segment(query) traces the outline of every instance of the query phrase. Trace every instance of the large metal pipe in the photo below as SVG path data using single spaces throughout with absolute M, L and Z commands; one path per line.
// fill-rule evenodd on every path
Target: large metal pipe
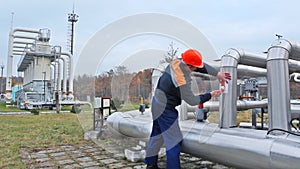
M 24 55 L 24 50 L 20 49 L 14 49 L 13 52 L 21 52 L 22 54 L 22 51 Z
M 290 73 L 289 80 L 293 79 L 294 81 L 299 83 L 300 81 L 300 73 L 292 73 L 291 75 Z
M 53 63 L 53 62 L 50 64 L 53 68 L 53 75 L 51 79 L 50 77 L 50 79 L 53 84 L 53 90 L 56 90 L 57 86 L 56 88 L 57 83 L 56 82 L 57 71 L 56 68 L 57 70 L 56 62 Z M 55 97 L 55 92 L 53 92 L 52 100 L 53 99 L 54 101 Z
M 300 59 L 296 57 L 300 55 L 300 48 L 298 43 L 285 40 L 286 39 L 277 39 L 268 50 L 267 62 L 268 76 L 267 80 L 269 85 L 268 90 L 269 106 L 268 108 L 270 112 L 269 115 L 269 125 L 270 129 L 277 128 L 291 131 L 291 129 L 289 122 L 291 120 L 290 99 L 289 74 L 289 58 L 294 59 Z M 280 92 L 277 91 L 280 89 Z
M 7 66 L 7 70 L 6 87 L 6 91 L 5 91 L 7 99 L 10 100 L 12 99 L 12 83 L 11 85 L 12 81 L 11 80 L 12 76 L 12 72 L 13 56 L 13 48 L 12 50 L 13 42 L 13 32 L 15 31 L 11 30 L 9 34 L 8 51 Z
M 5 91 L 8 101 L 10 101 L 12 97 L 12 73 L 13 57 L 14 53 L 13 52 L 14 36 L 15 36 L 14 33 L 19 32 L 36 33 L 38 34 L 41 31 L 37 30 L 32 30 L 20 28 L 14 28 L 16 29 L 12 29 L 9 34 L 8 51 L 7 66 L 7 70 L 6 87 L 6 91 Z M 17 36 L 17 38 L 20 37 L 22 36 Z M 27 37 L 26 39 L 28 39 Z
M 35 40 L 38 38 L 30 36 L 17 35 L 13 35 L 14 38 L 27 39 Z
M 221 95 L 220 100 L 220 105 L 219 109 L 220 115 L 220 127 L 223 128 L 227 128 L 231 127 L 236 126 L 236 104 L 231 104 L 237 102 L 237 71 L 237 67 L 239 63 L 244 64 L 251 66 L 261 67 L 264 68 L 265 62 L 265 56 L 251 53 L 236 49 L 230 49 L 222 56 L 221 60 L 221 64 L 220 71 L 223 72 L 227 72 L 231 74 L 232 78 L 226 85 L 226 91 L 230 91 L 229 92 L 225 92 Z
M 253 77 L 251 78 L 256 77 L 266 77 L 267 75 L 267 69 L 256 67 L 244 65 L 240 65 L 240 63 L 237 67 L 237 75 L 238 79 L 243 79 Z
M 18 41 L 13 41 L 13 44 L 21 44 L 26 45 L 24 47 L 27 45 L 31 45 L 32 43 L 32 42 Z M 13 47 L 14 47 L 14 46 L 13 45 Z
M 257 77 L 262 77 L 267 76 L 267 69 L 263 68 L 239 64 L 237 67 L 237 78 L 240 79 L 250 78 Z M 192 76 L 201 77 L 209 78 L 211 80 L 215 80 L 218 79 L 214 76 L 208 74 L 204 74 L 197 72 L 192 72 Z M 292 64 L 296 67 L 297 66 L 299 66 L 300 68 L 300 62 L 296 61 L 295 60 Z
M 61 82 L 62 78 L 61 73 L 61 65 L 59 60 L 60 58 L 61 57 L 57 58 L 56 63 L 57 61 L 57 71 L 58 69 L 57 76 L 57 88 L 56 89 L 58 93 L 61 93 Z
M 256 108 L 266 108 L 268 106 L 268 102 L 266 98 L 265 100 L 258 100 L 254 101 L 244 100 L 237 100 L 237 104 L 236 102 L 237 107 L 237 111 L 241 111 Z M 218 111 L 219 109 L 219 102 L 217 101 L 209 101 L 204 103 L 204 108 L 208 109 L 208 111 Z M 186 108 L 183 109 L 187 112 L 194 112 L 196 110 L 197 106 L 192 106 L 186 103 L 184 105 L 180 105 Z
M 39 34 L 40 32 L 40 30 L 31 29 L 21 28 L 16 28 L 12 30 L 12 34 L 16 32 L 24 32 L 31 33 L 35 33 Z
M 54 79 L 54 72 L 55 66 L 52 62 L 50 65 L 50 81 Z
M 197 122 L 193 120 L 180 121 L 180 125 L 183 136 L 181 151 L 202 158 L 227 165 L 239 168 L 259 168 L 263 169 L 286 168 L 298 168 L 300 164 L 300 143 L 299 136 L 288 135 L 280 136 L 267 135 L 267 131 L 261 130 L 237 128 L 228 128 L 230 129 L 219 128 L 217 124 L 211 123 Z M 152 126 L 151 113 L 147 109 L 143 116 L 139 111 L 123 112 L 116 112 L 109 116 L 107 120 L 110 128 L 115 130 L 120 133 L 130 137 L 147 139 L 150 134 Z
M 267 168 L 273 169 L 292 168 L 298 168 L 300 164 L 300 156 L 299 137 L 290 135 L 284 135 L 286 136 L 281 138 L 275 137 L 273 138 L 268 136 L 266 131 L 260 130 L 236 128 L 225 129 L 219 128 L 216 124 L 208 123 L 193 123 L 186 121 L 181 126 L 184 137 L 182 144 L 182 152 L 190 154 L 213 161 L 238 168 L 250 168 L 248 169 L 258 168 L 262 169 Z
M 13 48 L 16 49 L 21 48 L 22 49 L 26 48 L 27 45 L 14 45 Z
M 72 68 L 70 68 L 71 64 L 72 57 L 67 53 L 61 53 L 60 58 L 59 56 L 55 62 L 56 63 L 57 63 L 57 74 L 56 73 L 56 64 L 52 64 L 50 64 L 54 66 L 54 81 L 58 81 L 57 82 L 54 88 L 60 92 L 61 88 L 61 66 L 59 60 L 62 60 L 63 62 L 63 78 L 62 95 L 63 99 L 65 99 L 67 98 L 66 94 L 68 93 L 67 90 L 67 71 L 68 67 L 67 64 L 67 60 L 63 57 L 61 56 L 68 56 L 69 58 L 69 71 L 72 72 Z M 72 80 L 73 78 L 72 79 L 70 74 L 69 78 L 70 76 L 69 82 L 71 78 Z M 70 90 L 70 84 L 69 86 L 69 92 Z M 73 87 L 72 86 L 71 84 L 71 90 Z M 56 80 L 56 75 L 57 77 L 57 79 Z M 69 84 L 71 83 L 70 81 Z M 72 96 L 72 93 L 71 94 Z M 68 97 L 69 99 L 69 96 Z
M 242 111 L 255 108 L 267 108 L 268 106 L 268 100 L 266 99 L 262 100 L 251 101 L 245 100 L 237 100 L 237 111 Z M 291 105 L 290 103 L 291 109 L 291 114 L 292 118 L 298 118 L 300 114 L 300 101 L 298 100 L 291 100 Z M 209 111 L 218 111 L 219 109 L 219 102 L 215 101 L 211 102 L 208 102 L 204 103 L 204 108 L 205 108 Z M 191 106 L 186 103 L 185 103 L 180 106 L 181 107 L 179 112 L 182 113 L 181 111 L 185 111 L 185 113 L 191 112 L 195 112 L 197 106 Z M 186 119 L 188 118 L 184 119 L 184 120 L 188 120 Z M 187 114 L 185 116 L 187 117 Z
M 276 123 L 280 123 L 280 120 L 286 119 L 286 124 L 281 124 L 280 128 L 285 129 L 290 129 L 288 126 L 289 115 L 282 115 L 286 113 L 282 113 L 280 115 L 279 111 L 283 112 L 287 112 L 287 114 L 290 114 L 288 108 L 290 97 L 289 93 L 288 74 L 290 72 L 296 72 L 300 70 L 299 68 L 300 64 L 298 60 L 291 60 L 294 59 L 300 59 L 295 56 L 299 56 L 299 52 L 291 51 L 292 50 L 300 50 L 299 43 L 293 42 L 279 39 L 277 44 L 270 48 L 267 56 L 250 53 L 246 52 L 242 50 L 234 49 L 229 49 L 226 53 L 221 59 L 221 71 L 232 73 L 232 79 L 227 86 L 229 93 L 226 93 L 221 96 L 220 113 L 221 111 L 220 122 L 220 126 L 226 128 L 234 126 L 236 113 L 235 114 L 236 107 L 230 103 L 234 103 L 236 98 L 234 97 L 233 92 L 236 91 L 235 85 L 236 83 L 236 68 L 238 64 L 243 64 L 263 68 L 267 67 L 268 70 L 272 70 L 267 72 L 268 80 L 268 84 L 273 84 L 277 85 L 268 88 L 269 93 L 278 93 L 277 91 L 279 88 L 284 90 L 284 97 L 274 94 L 273 100 L 277 100 L 272 104 L 275 106 L 279 106 L 282 108 L 280 109 L 275 108 L 277 113 L 273 112 L 278 116 L 274 122 L 270 121 L 271 124 L 272 122 L 275 126 L 279 127 Z M 269 105 L 270 107 L 272 102 L 269 98 Z M 289 60 L 289 52 L 292 56 Z M 282 102 L 287 102 L 282 106 L 281 107 Z M 274 51 L 276 47 L 279 52 Z M 276 83 L 279 81 L 281 83 Z M 281 60 L 281 64 L 279 60 Z
M 275 42 L 275 44 L 282 45 L 280 46 L 285 46 L 285 44 L 290 44 L 286 46 L 290 46 L 291 48 L 289 52 L 290 52 L 289 59 L 292 59 L 300 61 L 300 56 L 299 58 L 300 50 L 300 43 L 296 41 L 283 39 L 277 39 Z
M 268 104 L 268 102 L 265 98 L 265 100 L 256 101 L 238 100 L 237 101 L 236 105 L 237 111 L 241 111 L 256 108 L 266 108 Z M 188 113 L 191 112 L 195 112 L 197 106 L 192 106 L 183 101 L 179 108 L 178 109 L 180 116 L 179 116 L 181 121 L 184 120 L 188 120 Z M 218 111 L 220 106 L 219 101 L 210 101 L 204 103 L 204 108 L 208 110 L 209 111 Z
M 288 60 L 289 70 L 290 75 L 292 73 L 299 72 L 300 71 L 299 67 L 300 69 L 300 61 L 295 60 L 291 59 Z
M 14 57 L 15 55 L 17 56 L 21 56 L 25 53 L 21 52 L 23 53 L 17 52 L 13 52 Z
M 67 91 L 66 93 L 67 87 L 67 66 L 66 59 L 62 57 L 59 57 L 61 58 L 57 58 L 63 61 L 63 76 L 62 80 L 63 78 L 62 89 L 62 99 L 66 99 L 66 95 Z M 60 71 L 60 68 L 59 69 Z
M 73 55 L 71 53 L 63 52 L 60 54 L 68 57 L 69 57 L 69 66 L 68 64 L 69 68 L 69 86 L 68 90 L 69 89 L 67 93 L 68 96 L 67 96 L 69 100 L 73 100 L 74 99 L 73 90 L 74 72 L 73 74 Z
M 54 69 L 53 68 L 54 72 L 53 83 L 54 83 L 53 90 L 54 90 L 53 95 L 53 99 L 55 99 L 55 94 L 56 92 L 60 93 L 61 89 L 61 77 L 60 73 L 61 75 L 60 71 L 61 72 L 59 59 L 58 58 L 52 62 L 51 65 L 52 65 Z
M 179 121 L 182 133 L 183 132 L 182 151 L 187 153 L 220 163 L 239 168 L 298 168 L 300 165 L 300 143 L 299 136 L 293 135 L 286 126 L 287 120 L 285 108 L 292 105 L 284 105 L 282 116 L 284 121 L 282 126 L 276 128 L 287 130 L 280 135 L 273 135 L 269 133 L 273 128 L 267 131 L 251 129 L 233 128 L 229 128 L 236 125 L 236 110 L 247 109 L 258 107 L 265 107 L 271 103 L 276 104 L 279 108 L 282 103 L 269 97 L 272 92 L 280 98 L 281 86 L 284 90 L 284 96 L 282 100 L 278 99 L 286 104 L 285 99 L 290 103 L 289 98 L 284 97 L 290 94 L 285 91 L 288 86 L 286 84 L 289 70 L 288 66 L 291 62 L 288 58 L 289 54 L 300 55 L 296 52 L 289 52 L 287 45 L 282 44 L 273 46 L 269 49 L 267 58 L 261 55 L 257 55 L 234 49 L 230 49 L 222 58 L 221 67 L 221 71 L 231 72 L 232 78 L 227 87 L 228 92 L 222 95 L 219 109 L 221 114 L 220 125 L 209 123 L 200 123 L 195 121 L 187 120 Z M 237 101 L 236 95 L 237 67 L 238 63 L 265 68 L 267 66 L 268 84 L 275 88 L 267 92 L 270 100 L 256 101 Z M 148 110 L 142 115 L 136 110 L 131 112 L 121 113 L 117 112 L 109 116 L 107 120 L 110 127 L 127 136 L 138 138 L 148 138 L 150 134 L 152 126 L 151 114 Z M 214 102 L 208 102 L 203 105 L 211 110 L 217 109 L 218 105 Z M 299 112 L 300 104 L 293 104 L 295 112 Z M 188 112 L 193 108 L 187 106 L 185 111 Z M 278 80 L 284 76 L 282 83 L 278 83 Z M 297 44 L 296 47 L 290 49 L 298 50 L 300 48 Z M 277 82 L 279 85 L 272 85 Z M 296 62 L 292 61 L 294 66 Z M 271 113 L 269 108 L 268 112 Z
M 220 97 L 220 105 L 219 109 L 220 115 L 220 127 L 227 128 L 231 127 L 236 125 L 236 104 L 232 103 L 236 103 L 237 97 L 236 99 L 237 93 L 237 85 L 236 87 L 237 81 L 237 67 L 239 60 L 239 56 L 241 56 L 237 54 L 233 55 L 229 53 L 229 54 L 224 55 L 221 60 L 221 67 L 220 71 L 223 72 L 227 72 L 231 74 L 232 80 L 227 83 L 229 84 L 225 84 L 227 89 L 226 91 L 231 91 L 229 92 L 224 92 Z

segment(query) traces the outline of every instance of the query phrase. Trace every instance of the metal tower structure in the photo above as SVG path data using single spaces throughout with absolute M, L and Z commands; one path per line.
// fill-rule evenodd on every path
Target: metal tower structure
M 1 69 L 1 78 L 3 78 L 3 74 L 4 64 L 2 62 Z
M 71 32 L 70 47 L 70 52 L 73 56 L 73 50 L 74 46 L 73 48 L 74 40 L 74 28 L 75 24 L 78 20 L 79 15 L 78 17 L 78 15 L 74 13 L 74 7 L 73 5 L 73 9 L 72 13 L 69 13 L 68 16 L 68 22 L 72 23 L 71 24 Z
M 3 92 L 3 81 L 4 77 L 3 76 L 4 65 L 2 62 L 1 67 L 1 71 L 0 84 L 0 94 L 4 93 Z

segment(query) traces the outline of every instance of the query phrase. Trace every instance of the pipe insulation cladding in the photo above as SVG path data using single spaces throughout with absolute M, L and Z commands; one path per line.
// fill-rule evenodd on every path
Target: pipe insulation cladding
M 194 120 L 185 120 L 179 122 L 183 136 L 182 146 L 181 151 L 189 154 L 222 164 L 239 168 L 247 168 L 251 169 L 255 168 L 266 169 L 294 169 L 300 167 L 300 137 L 289 134 L 279 135 L 280 136 L 267 135 L 267 131 L 263 130 L 248 129 L 242 128 L 229 128 L 227 129 L 219 128 L 218 124 L 203 122 L 197 122 Z M 107 120 L 109 128 L 121 134 L 131 137 L 141 139 L 148 139 L 151 132 L 152 122 L 151 112 L 147 109 L 142 116 L 139 111 L 121 112 L 116 112 L 109 116 Z
M 207 102 L 203 107 L 212 110 L 219 110 L 220 114 L 220 124 L 204 122 L 196 122 L 196 120 L 188 120 L 185 115 L 194 108 L 187 105 L 178 107 L 181 114 L 179 123 L 183 136 L 181 151 L 199 157 L 219 163 L 239 168 L 282 169 L 292 169 L 299 168 L 300 164 L 300 134 L 291 131 L 290 121 L 293 114 L 299 117 L 300 103 L 290 100 L 289 73 L 297 72 L 299 69 L 300 43 L 289 41 L 282 39 L 278 39 L 269 49 L 267 55 L 249 53 L 242 50 L 230 49 L 221 57 L 220 71 L 230 73 L 232 78 L 227 85 L 227 92 L 221 95 L 219 104 L 215 102 Z M 254 66 L 268 70 L 266 72 L 262 70 L 256 73 L 267 74 L 268 94 L 268 99 L 259 101 L 241 101 L 237 100 L 237 86 L 238 72 L 237 68 L 240 63 L 249 66 Z M 152 127 L 152 119 L 150 110 L 146 110 L 143 115 L 139 111 L 134 111 L 122 113 L 118 112 L 114 113 L 107 118 L 108 125 L 113 129 L 120 133 L 130 137 L 145 139 L 149 138 Z M 236 128 L 236 112 L 239 110 L 256 108 L 260 108 L 268 107 L 269 121 L 269 131 L 263 130 Z

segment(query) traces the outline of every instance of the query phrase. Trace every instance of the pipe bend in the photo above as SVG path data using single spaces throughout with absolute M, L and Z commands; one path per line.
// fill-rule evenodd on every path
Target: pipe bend
M 61 55 L 68 56 L 70 58 L 72 58 L 72 54 L 68 52 L 61 52 Z
M 120 133 L 130 137 L 139 138 L 148 138 L 151 132 L 152 125 L 152 121 L 147 120 L 143 119 L 139 112 L 131 113 L 127 113 L 115 112 L 107 118 L 107 123 L 109 124 L 110 128 Z M 147 118 L 146 114 L 145 117 Z
M 276 39 L 268 50 L 267 61 L 275 59 L 288 59 L 289 56 L 292 52 L 292 43 L 291 45 L 290 41 L 283 39 Z M 288 55 L 282 54 L 286 52 L 288 52 Z
M 39 30 L 35 30 L 20 28 L 16 28 L 12 30 L 12 33 L 19 32 L 17 31 L 21 32 L 25 32 L 36 33 L 40 33 L 40 31 Z
M 225 55 L 228 55 L 232 57 L 238 61 L 239 62 L 241 56 L 243 56 L 245 52 L 244 51 L 243 49 L 229 48 L 225 53 Z
M 293 51 L 294 50 L 300 51 L 300 43 L 297 41 L 292 40 L 288 40 L 292 46 L 293 47 Z
M 300 81 L 300 73 L 294 73 L 294 81 L 299 83 Z
M 242 49 L 237 49 L 231 48 L 222 56 L 221 61 L 221 66 L 231 66 L 237 67 L 237 64 L 245 64 L 249 66 L 253 66 L 257 67 L 264 68 L 267 66 L 265 64 L 266 58 L 267 57 L 262 54 L 257 54 L 245 51 Z
M 288 61 L 289 58 L 292 51 L 292 46 L 290 42 L 284 39 L 277 39 L 271 46 L 268 50 L 267 61 L 268 62 L 274 60 L 284 60 Z
M 62 60 L 64 63 L 66 60 L 66 59 L 62 57 L 58 57 L 60 58 L 56 58 Z
M 289 52 L 291 52 L 292 48 L 293 45 L 292 45 L 291 41 L 289 41 L 285 39 L 278 39 L 276 40 L 275 40 L 269 49 L 269 50 L 274 47 L 278 47 L 283 48 Z
M 290 40 L 291 41 L 289 41 L 292 47 L 292 52 L 291 50 L 290 57 L 288 58 L 293 59 L 294 59 L 298 61 L 300 60 L 299 56 L 300 54 L 300 44 L 299 42 Z
M 237 67 L 237 66 L 240 61 L 240 57 L 243 55 L 244 51 L 242 50 L 231 48 L 230 49 L 229 48 L 221 58 L 221 67 Z

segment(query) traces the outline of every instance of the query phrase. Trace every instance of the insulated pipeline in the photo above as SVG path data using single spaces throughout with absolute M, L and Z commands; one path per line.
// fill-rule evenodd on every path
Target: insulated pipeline
M 267 135 L 267 131 L 261 130 L 238 128 L 233 128 L 225 129 L 219 128 L 218 124 L 213 123 L 197 122 L 194 120 L 187 120 L 183 121 L 179 121 L 183 136 L 182 146 L 181 150 L 186 153 L 212 161 L 223 164 L 239 168 L 281 169 L 283 168 L 287 169 L 298 168 L 300 165 L 300 141 L 299 136 L 297 136 L 286 134 L 278 136 Z M 116 112 L 108 117 L 107 121 L 110 128 L 120 133 L 130 137 L 147 139 L 150 134 L 152 126 L 151 114 L 149 110 L 146 110 L 143 115 L 138 111 L 134 111 L 127 113 Z

